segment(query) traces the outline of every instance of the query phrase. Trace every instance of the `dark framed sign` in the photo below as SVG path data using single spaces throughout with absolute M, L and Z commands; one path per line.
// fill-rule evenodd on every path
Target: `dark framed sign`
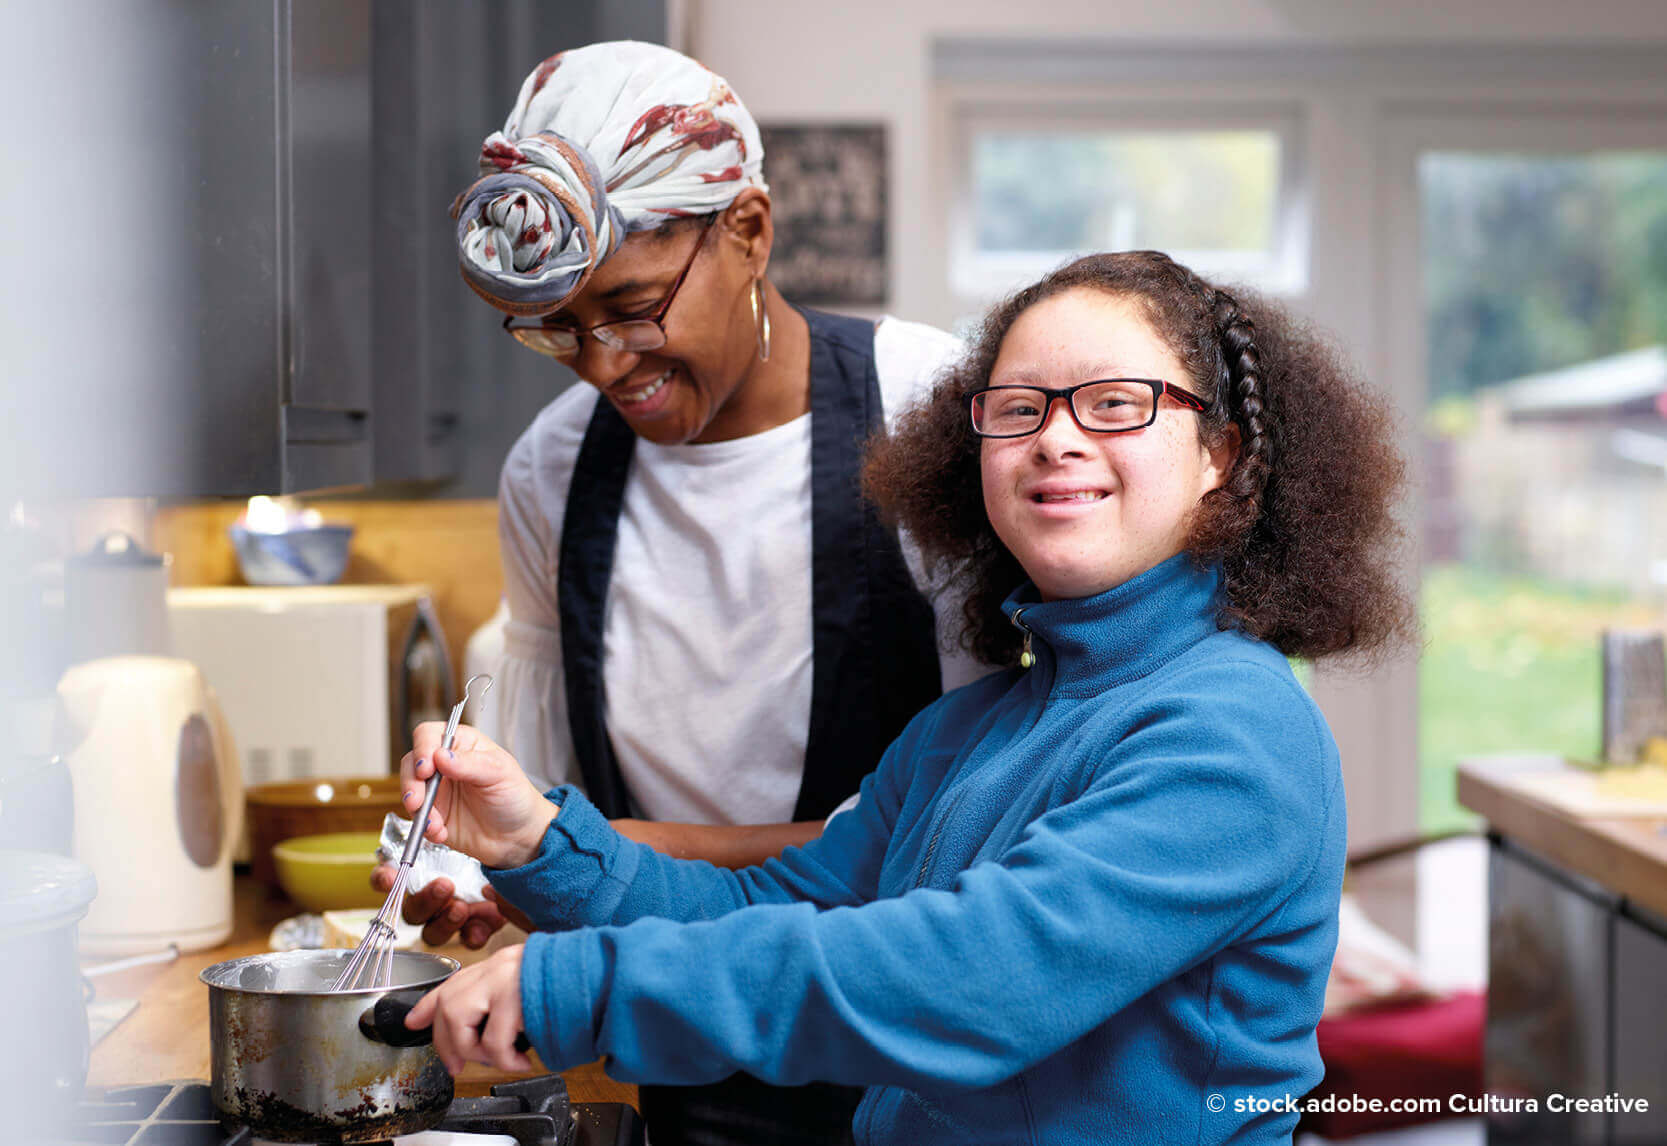
M 888 288 L 886 127 L 880 124 L 761 124 L 765 177 L 770 186 L 775 234 L 769 270 L 770 281 L 788 298 L 803 303 L 881 304 L 886 301 Z

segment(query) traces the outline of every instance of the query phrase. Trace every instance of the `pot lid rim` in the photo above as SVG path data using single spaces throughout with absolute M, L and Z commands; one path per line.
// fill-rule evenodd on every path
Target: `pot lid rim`
M 97 893 L 97 878 L 88 866 L 69 857 L 45 852 L 0 848 L 0 931 L 37 926 L 49 920 L 68 922 L 83 915 Z
M 338 949 L 311 948 L 280 952 L 262 952 L 221 961 L 204 968 L 197 976 L 199 981 L 212 988 L 237 994 L 282 997 L 338 997 L 347 998 L 385 995 L 393 991 L 427 989 L 439 985 L 461 968 L 461 963 L 452 957 L 430 952 L 394 951 L 395 957 L 412 956 L 438 964 L 444 971 L 430 979 L 386 987 L 371 986 L 340 990 L 319 989 L 305 990 L 282 990 L 238 985 L 221 981 L 223 969 L 260 960 L 272 960 L 277 957 L 317 956 L 334 952 Z M 343 954 L 352 954 L 348 949 L 339 949 Z

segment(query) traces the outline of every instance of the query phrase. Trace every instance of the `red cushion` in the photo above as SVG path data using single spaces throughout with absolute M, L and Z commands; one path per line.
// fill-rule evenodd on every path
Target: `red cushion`
M 1320 1055 L 1325 1066 L 1325 1077 L 1308 1099 L 1380 1099 L 1386 1109 L 1303 1112 L 1300 1129 L 1336 1139 L 1451 1117 L 1447 1101 L 1451 1095 L 1481 1096 L 1483 1089 L 1483 1031 L 1486 1013 L 1485 992 L 1467 991 L 1424 1002 L 1392 1005 L 1321 1020 L 1317 1032 Z M 1390 1099 L 1441 1098 L 1440 1113 L 1387 1110 Z

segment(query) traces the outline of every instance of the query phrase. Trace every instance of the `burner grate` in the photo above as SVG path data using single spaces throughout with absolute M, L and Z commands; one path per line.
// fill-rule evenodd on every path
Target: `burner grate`
M 48 1146 L 224 1146 L 249 1141 L 247 1133 L 231 1136 L 221 1127 L 206 1083 L 175 1082 L 110 1088 L 89 1088 L 76 1107 L 65 1137 L 48 1140 Z
M 107 1088 L 87 1088 L 64 1135 L 40 1140 L 39 1146 L 244 1146 L 254 1140 L 247 1127 L 228 1132 L 219 1121 L 208 1084 L 199 1080 Z M 631 1107 L 621 1104 L 571 1104 L 561 1076 L 546 1075 L 494 1085 L 490 1098 L 455 1098 L 437 1132 L 511 1135 L 519 1146 L 645 1146 L 645 1136 L 640 1119 Z
M 455 1098 L 445 1120 L 435 1129 L 441 1131 L 501 1134 L 514 1137 L 518 1146 L 575 1146 L 575 1118 L 570 1109 L 565 1082 L 556 1074 L 494 1085 L 491 1098 Z

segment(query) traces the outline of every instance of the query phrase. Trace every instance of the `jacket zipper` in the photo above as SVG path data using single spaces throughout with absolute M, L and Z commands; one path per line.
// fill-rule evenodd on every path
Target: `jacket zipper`
M 929 840 L 914 887 L 919 888 L 923 886 L 926 880 L 933 855 L 939 839 L 951 815 L 965 794 L 966 790 L 964 786 L 953 798 L 950 803 L 938 819 L 938 822 Z
M 1023 607 L 1015 609 L 1011 619 L 1012 623 L 1023 633 L 1023 644 L 1019 662 L 1021 669 L 1028 669 L 1034 665 L 1036 659 L 1032 650 L 1032 633 L 1022 622 Z

